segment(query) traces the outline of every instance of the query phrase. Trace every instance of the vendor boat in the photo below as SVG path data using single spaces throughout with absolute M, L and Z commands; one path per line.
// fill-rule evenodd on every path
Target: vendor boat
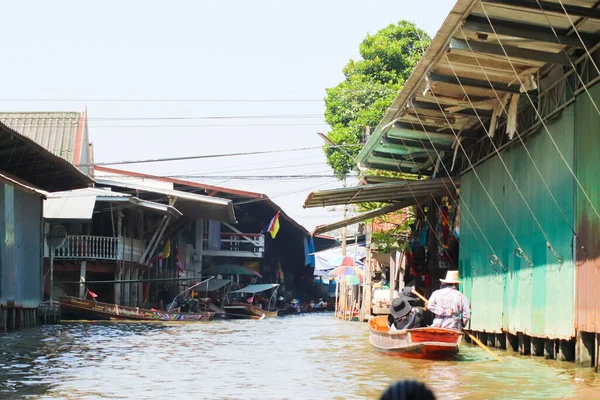
M 188 312 L 162 311 L 151 309 L 144 309 L 137 307 L 120 306 L 116 304 L 112 304 L 71 297 L 62 297 L 59 301 L 62 313 L 67 314 L 74 315 L 80 318 L 92 320 L 130 320 L 153 321 L 174 321 L 197 322 L 211 320 L 215 314 L 207 311 L 201 312 Z
M 256 319 L 277 317 L 278 313 L 275 300 L 276 290 L 279 286 L 279 284 L 257 284 L 253 285 L 250 285 L 242 289 L 230 292 L 230 294 L 238 294 L 240 295 L 247 294 L 251 295 L 251 302 L 233 302 L 223 307 L 227 316 L 230 318 L 249 318 Z M 270 296 L 264 305 L 258 301 L 257 295 L 260 293 L 268 292 L 272 292 Z
M 387 316 L 374 316 L 369 320 L 370 338 L 370 343 L 379 351 L 387 354 L 420 359 L 443 360 L 452 359 L 458 353 L 463 333 L 454 330 L 439 328 L 420 328 L 394 331 L 390 331 L 387 322 Z

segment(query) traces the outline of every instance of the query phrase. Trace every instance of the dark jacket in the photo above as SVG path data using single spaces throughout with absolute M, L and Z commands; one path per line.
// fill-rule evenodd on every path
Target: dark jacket
M 397 330 L 412 329 L 426 326 L 425 321 L 424 314 L 424 310 L 420 307 L 413 307 L 410 312 L 406 315 L 402 317 L 396 318 L 391 314 L 388 315 L 388 326 L 394 325 Z

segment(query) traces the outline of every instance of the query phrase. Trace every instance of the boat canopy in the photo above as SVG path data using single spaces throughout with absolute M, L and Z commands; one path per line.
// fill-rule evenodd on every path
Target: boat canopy
M 235 291 L 229 292 L 232 293 L 246 293 L 253 294 L 262 292 L 275 288 L 279 286 L 279 284 L 257 284 L 253 285 L 250 285 L 244 288 Z
M 207 292 L 205 291 L 211 292 L 219 289 L 225 286 L 230 283 L 231 283 L 231 279 L 210 279 L 210 280 L 203 282 L 195 288 L 195 291 L 200 292 Z

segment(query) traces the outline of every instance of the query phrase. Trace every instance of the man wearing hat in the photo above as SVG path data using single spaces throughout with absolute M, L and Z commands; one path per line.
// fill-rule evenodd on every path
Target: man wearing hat
M 470 303 L 466 296 L 458 291 L 459 277 L 458 271 L 447 271 L 446 278 L 440 280 L 442 283 L 442 288 L 433 292 L 429 300 L 427 307 L 435 316 L 431 326 L 436 327 L 456 330 L 460 331 L 463 326 L 466 326 L 470 318 Z

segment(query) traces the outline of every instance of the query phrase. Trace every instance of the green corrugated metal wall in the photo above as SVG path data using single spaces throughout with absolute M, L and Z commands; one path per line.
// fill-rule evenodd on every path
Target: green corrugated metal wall
M 490 332 L 508 331 L 512 333 L 522 332 L 528 335 L 555 338 L 568 338 L 574 336 L 574 268 L 572 253 L 573 234 L 570 225 L 574 220 L 574 181 L 547 133 L 543 129 L 526 141 L 527 147 L 569 222 L 567 223 L 549 194 L 521 143 L 500 153 L 518 186 L 547 235 L 553 247 L 564 261 L 560 264 L 553 253 L 547 249 L 545 239 L 507 173 L 497 155 L 476 168 L 477 173 L 527 256 L 535 264 L 532 269 L 524 259 L 515 254 L 516 244 L 472 170 L 461 179 L 461 216 L 473 229 L 461 229 L 460 269 L 464 281 L 463 289 L 473 306 L 472 329 Z M 564 110 L 559 119 L 546 123 L 553 138 L 572 167 L 574 134 L 574 105 Z M 470 212 L 475 217 L 505 268 L 500 265 L 492 266 L 489 260 L 493 253 L 474 224 Z
M 579 96 L 575 104 L 576 119 L 575 124 L 576 171 L 580 183 L 590 200 L 588 200 L 581 189 L 577 187 L 577 219 L 578 249 L 577 258 L 578 262 L 576 288 L 576 325 L 578 330 L 589 332 L 600 332 L 600 296 L 598 292 L 600 285 L 600 220 L 595 212 L 600 210 L 600 137 L 599 133 L 600 125 L 600 117 L 595 106 L 600 104 L 600 85 L 595 85 L 588 91 L 595 102 L 590 101 L 590 96 L 584 93 Z

